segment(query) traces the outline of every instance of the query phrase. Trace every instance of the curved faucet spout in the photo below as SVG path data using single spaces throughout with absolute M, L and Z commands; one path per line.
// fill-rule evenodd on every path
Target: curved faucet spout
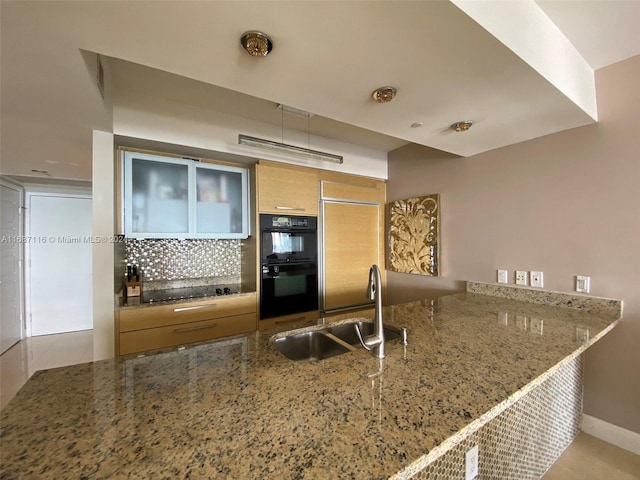
M 382 319 L 381 288 L 381 277 L 378 265 L 372 265 L 369 272 L 369 279 L 367 289 L 367 298 L 374 300 L 375 305 L 374 324 L 374 333 L 363 338 L 362 334 L 359 328 L 355 326 L 360 342 L 365 349 L 372 351 L 372 354 L 378 358 L 385 358 L 385 340 Z

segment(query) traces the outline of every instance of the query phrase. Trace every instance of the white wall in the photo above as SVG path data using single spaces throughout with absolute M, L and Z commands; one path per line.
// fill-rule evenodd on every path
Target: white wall
M 114 179 L 114 139 L 112 133 L 100 131 L 93 131 L 93 159 L 92 163 L 93 195 L 93 237 L 102 241 L 93 243 L 93 325 L 94 331 L 93 344 L 94 360 L 98 360 L 115 357 L 114 292 L 114 245 L 109 240 L 114 236 Z M 102 239 L 108 240 L 103 243 Z

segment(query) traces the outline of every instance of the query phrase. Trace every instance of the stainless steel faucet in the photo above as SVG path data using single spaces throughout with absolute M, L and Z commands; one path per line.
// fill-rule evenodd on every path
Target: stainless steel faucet
M 381 278 L 379 267 L 376 265 L 372 265 L 369 272 L 369 278 L 367 290 L 367 295 L 369 299 L 374 300 L 375 304 L 374 327 L 374 333 L 363 338 L 362 333 L 357 325 L 355 326 L 358 337 L 363 347 L 367 350 L 371 351 L 373 356 L 380 358 L 385 358 L 385 339 L 382 319 Z

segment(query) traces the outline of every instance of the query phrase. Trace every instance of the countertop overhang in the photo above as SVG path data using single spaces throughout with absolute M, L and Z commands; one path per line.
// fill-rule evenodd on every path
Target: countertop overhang
M 525 395 L 563 363 L 574 358 L 614 327 L 621 317 L 617 313 L 541 305 L 488 295 L 463 293 L 384 308 L 384 323 L 408 329 L 408 345 L 389 341 L 385 360 L 376 359 L 363 349 L 316 362 L 294 362 L 281 355 L 270 342 L 275 331 L 257 332 L 152 355 L 116 359 L 37 372 L 1 413 L 1 478 L 28 478 L 43 473 L 58 478 L 364 478 L 371 479 L 404 478 Z M 355 317 L 371 318 L 371 312 L 360 312 Z

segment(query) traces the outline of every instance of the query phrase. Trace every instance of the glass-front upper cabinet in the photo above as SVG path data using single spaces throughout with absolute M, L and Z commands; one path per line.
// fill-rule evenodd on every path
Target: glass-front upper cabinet
M 125 236 L 136 238 L 246 238 L 248 234 L 248 171 L 243 168 L 218 165 L 183 159 L 124 151 L 123 155 L 124 167 L 124 222 Z

